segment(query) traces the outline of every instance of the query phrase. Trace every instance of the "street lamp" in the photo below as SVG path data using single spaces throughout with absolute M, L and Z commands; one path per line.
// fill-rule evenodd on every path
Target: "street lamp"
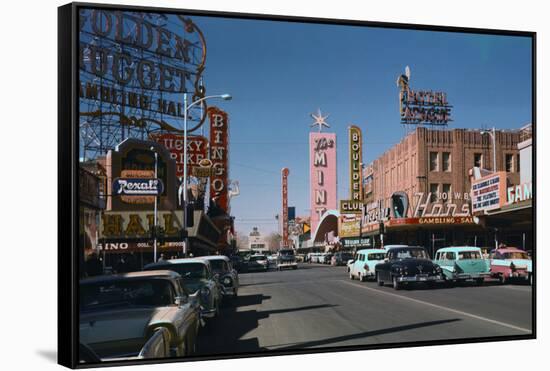
M 481 130 L 481 135 L 487 134 L 491 136 L 493 144 L 493 172 L 496 172 L 496 138 L 495 127 L 494 127 L 490 130 L 492 131 L 485 130 Z
M 182 196 L 183 213 L 182 226 L 185 230 L 187 227 L 187 188 L 186 190 L 187 182 L 187 128 L 188 112 L 193 106 L 198 104 L 208 99 L 215 98 L 219 98 L 225 100 L 231 100 L 232 96 L 229 94 L 214 95 L 203 97 L 195 101 L 188 105 L 188 93 L 184 93 L 184 133 L 183 156 L 183 185 L 182 183 L 183 191 L 183 198 Z M 183 254 L 185 258 L 187 255 L 187 237 L 184 233 L 183 242 Z
M 158 196 L 159 195 L 155 194 L 154 209 L 154 222 L 153 226 L 154 240 L 154 262 L 157 262 L 157 225 L 158 221 L 157 212 L 158 214 L 157 207 Z M 158 177 L 158 154 L 154 146 L 151 146 L 150 149 L 154 154 L 155 159 L 154 172 L 154 178 L 157 179 Z

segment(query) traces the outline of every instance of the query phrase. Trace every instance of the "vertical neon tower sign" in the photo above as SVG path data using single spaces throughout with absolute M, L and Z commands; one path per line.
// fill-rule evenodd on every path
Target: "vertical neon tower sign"
M 288 218 L 288 181 L 289 169 L 285 167 L 281 170 L 282 178 L 282 238 L 282 247 L 289 247 Z
M 330 127 L 325 121 L 328 115 L 322 116 L 319 110 L 317 115 L 313 114 L 310 116 L 316 121 L 309 126 L 318 126 L 318 132 L 310 132 L 309 137 L 310 163 L 310 193 L 311 227 L 314 233 L 316 233 L 317 227 L 322 216 L 326 211 L 337 208 L 336 156 L 336 133 L 322 133 L 322 127 Z

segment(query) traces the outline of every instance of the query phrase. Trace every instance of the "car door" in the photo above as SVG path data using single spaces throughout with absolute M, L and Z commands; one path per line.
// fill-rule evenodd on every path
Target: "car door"
M 379 270 L 380 277 L 383 281 L 387 282 L 392 280 L 390 272 L 390 268 L 392 263 L 395 259 L 394 255 L 396 254 L 390 250 L 390 251 L 387 252 L 386 256 L 386 260 L 380 265 Z
M 187 296 L 187 303 L 178 307 L 179 316 L 184 319 L 181 323 L 182 329 L 182 334 L 190 334 L 193 339 L 196 338 L 199 325 L 199 318 L 200 306 L 198 301 L 194 300 L 190 297 L 190 293 L 186 290 L 183 279 L 179 278 L 176 282 L 176 296 Z

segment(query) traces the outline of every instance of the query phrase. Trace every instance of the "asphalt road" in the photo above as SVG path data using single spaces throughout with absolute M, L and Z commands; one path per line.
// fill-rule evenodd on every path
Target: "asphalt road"
M 498 285 L 489 281 L 480 287 L 468 284 L 455 287 L 441 286 L 432 290 L 421 286 L 395 291 L 390 286 L 380 287 L 374 282 L 349 281 L 345 267 L 335 267 L 312 264 L 302 264 L 298 270 L 275 271 L 240 274 L 241 287 L 238 298 L 229 300 L 222 309 L 220 317 L 207 324 L 200 334 L 199 351 L 201 355 L 228 353 L 245 353 L 265 350 L 314 348 L 339 346 L 412 342 L 420 340 L 456 339 L 477 337 L 526 334 L 531 334 L 531 287 L 527 285 Z

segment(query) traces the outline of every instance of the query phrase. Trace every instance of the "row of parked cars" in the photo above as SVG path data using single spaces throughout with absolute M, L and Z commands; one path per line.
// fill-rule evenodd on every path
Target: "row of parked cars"
M 479 285 L 483 284 L 485 278 L 495 278 L 504 283 L 511 279 L 527 280 L 532 283 L 532 262 L 526 252 L 512 247 L 494 249 L 486 259 L 483 255 L 480 248 L 468 246 L 442 248 L 437 251 L 433 260 L 431 260 L 425 248 L 417 246 L 395 245 L 389 245 L 382 249 L 366 249 L 357 251 L 354 258 L 347 262 L 349 278 L 364 281 L 369 279 L 376 280 L 380 286 L 391 283 L 394 289 L 399 289 L 407 283 L 420 282 L 425 282 L 432 285 L 437 282 L 445 282 L 454 283 L 462 281 L 473 281 Z
M 309 263 L 329 264 L 333 266 L 338 266 L 345 265 L 349 260 L 353 258 L 353 255 L 349 252 L 337 252 L 335 253 L 311 253 L 307 254 L 306 259 Z
M 224 256 L 207 256 L 203 257 L 167 260 L 146 265 L 142 271 L 123 274 L 98 276 L 82 279 L 79 286 L 80 306 L 80 362 L 94 362 L 150 358 L 183 357 L 195 354 L 200 330 L 207 322 L 220 315 L 220 306 L 223 301 L 236 297 L 239 289 L 239 277 L 230 259 Z
M 290 249 L 281 249 L 275 254 L 268 255 L 264 254 L 253 254 L 241 259 L 239 266 L 239 271 L 243 272 L 262 271 L 267 271 L 271 268 L 274 268 L 278 270 L 289 269 L 297 269 L 297 258 L 295 255 L 294 250 Z

